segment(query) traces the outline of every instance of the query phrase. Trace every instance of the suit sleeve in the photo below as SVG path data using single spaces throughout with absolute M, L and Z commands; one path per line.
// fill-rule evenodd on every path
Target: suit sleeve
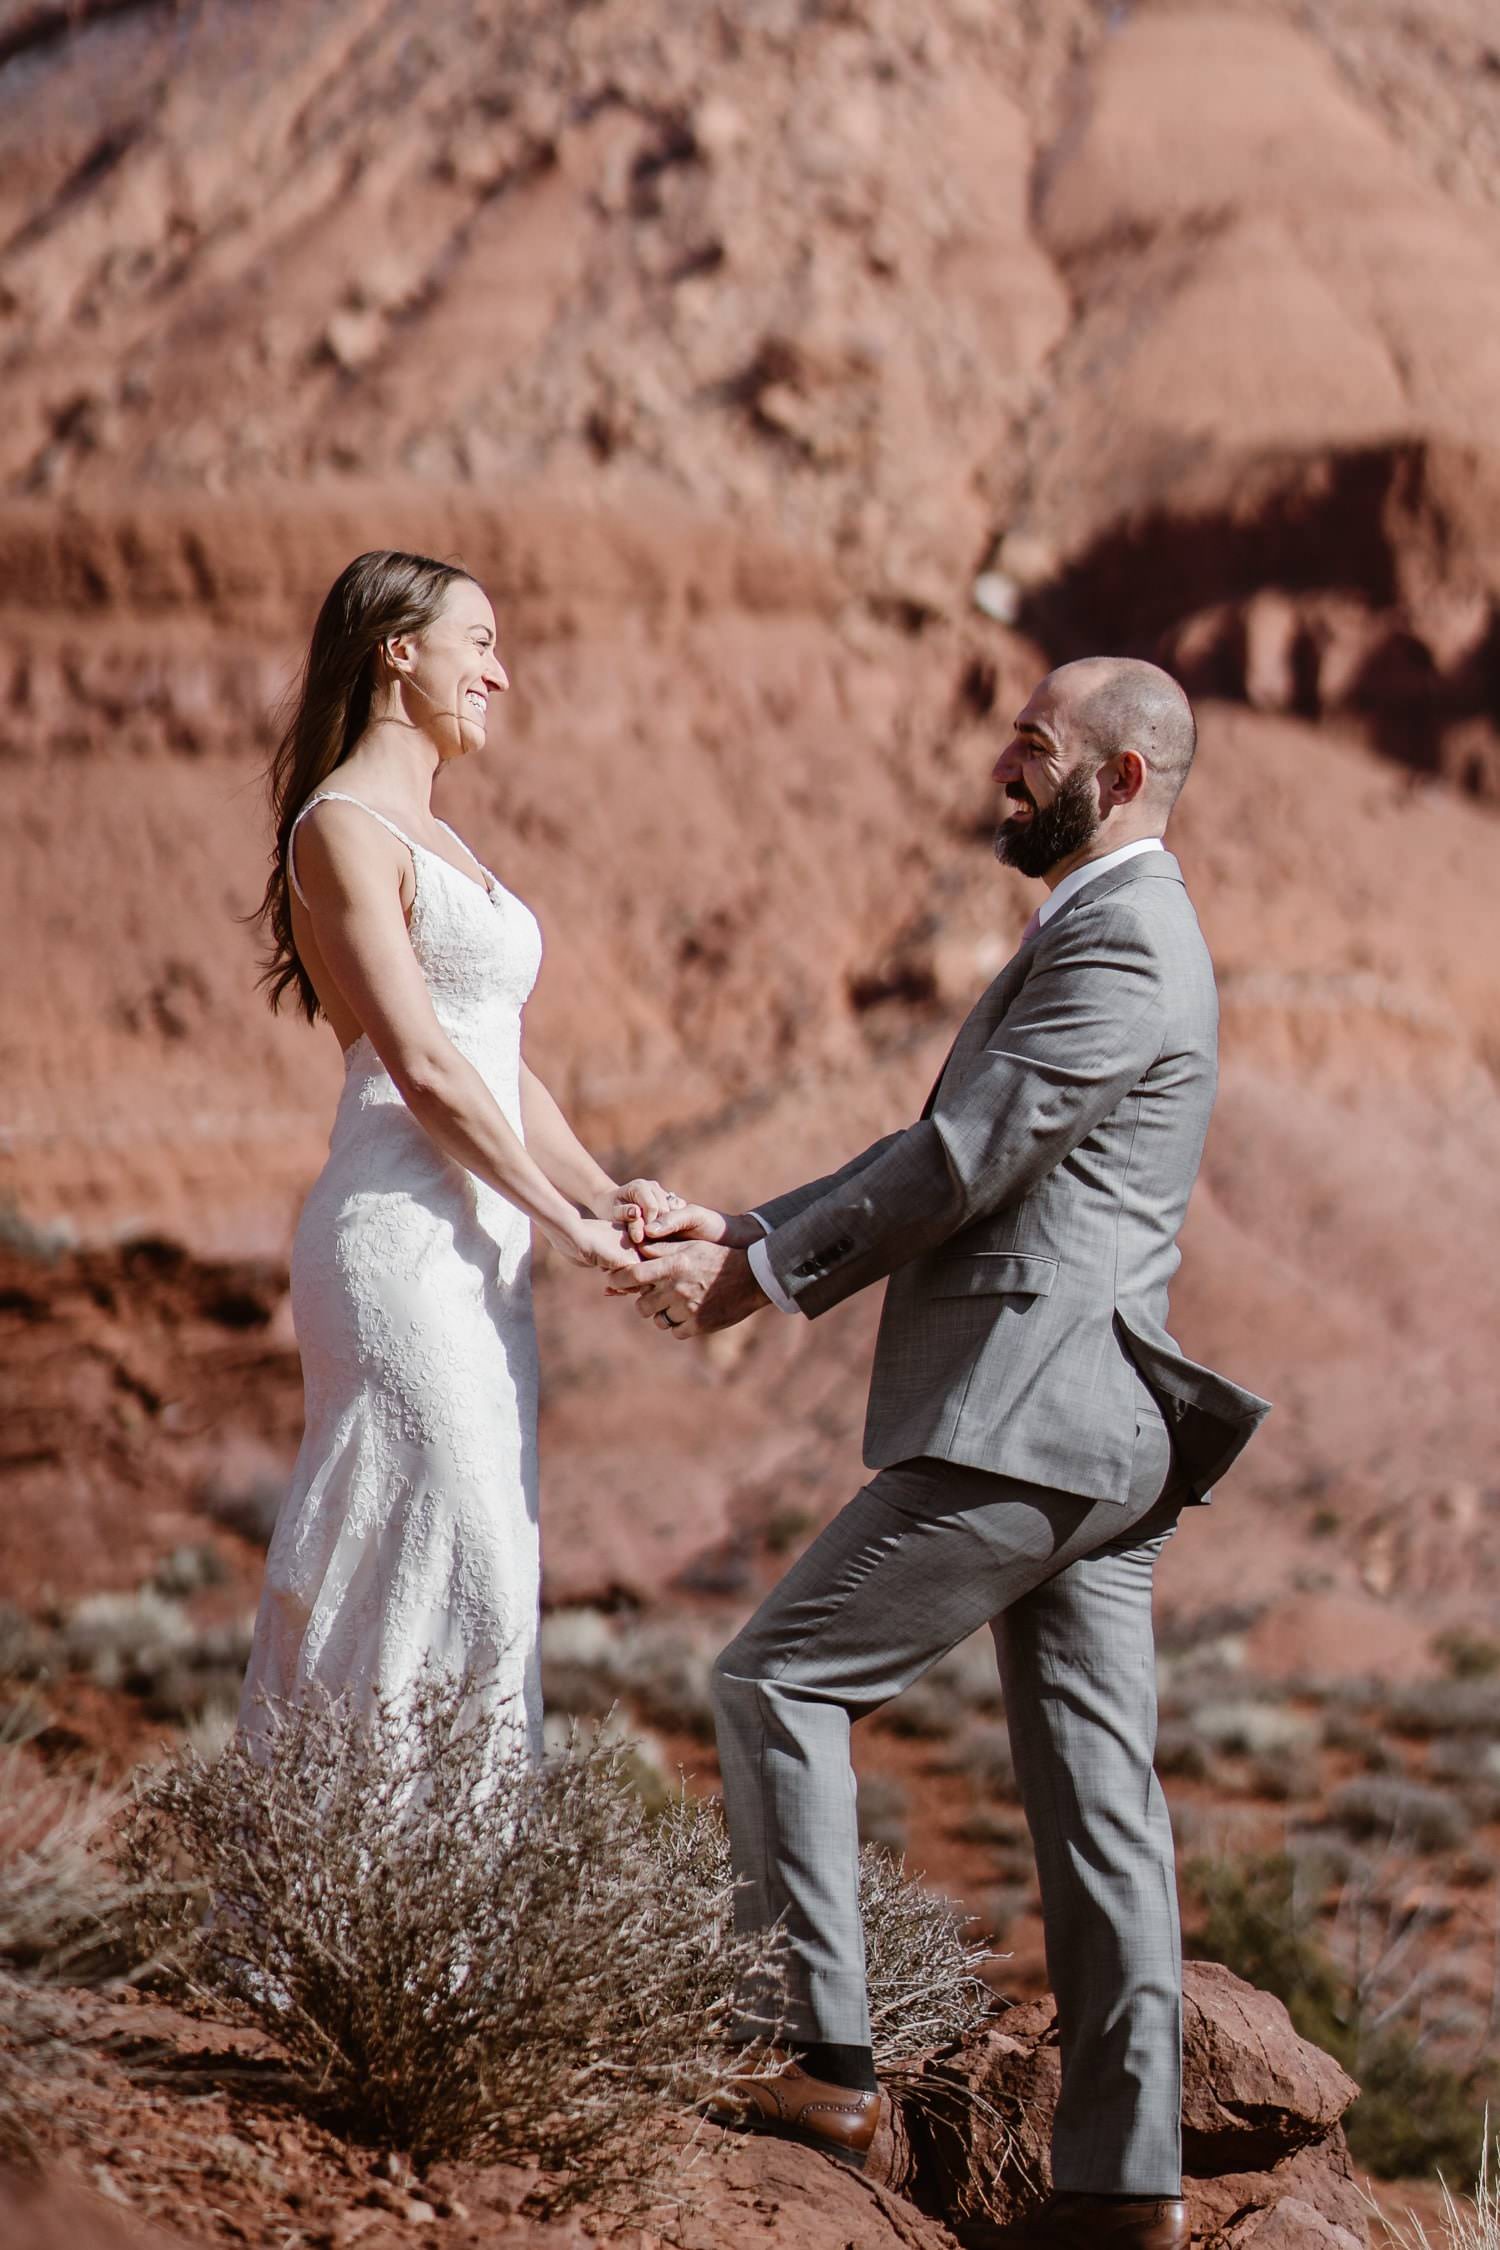
M 780 1196 L 759 1201 L 753 1208 L 770 1233 L 827 1195 L 845 1186 L 902 1136 L 892 1134 L 883 1137 L 837 1170 Z
M 774 1225 L 765 1245 L 772 1269 L 800 1310 L 813 1317 L 935 1247 L 968 1225 L 1024 1196 L 1088 1137 L 1155 1060 L 1164 1033 L 1165 995 L 1162 967 L 1140 919 L 1130 906 L 1112 898 L 1067 913 L 1050 943 L 1039 939 L 1035 968 L 983 1048 L 939 1093 L 930 1114 L 827 1183 L 823 1193 Z

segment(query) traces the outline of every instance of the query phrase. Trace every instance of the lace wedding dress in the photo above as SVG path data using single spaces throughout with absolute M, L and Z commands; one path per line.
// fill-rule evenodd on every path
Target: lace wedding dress
M 424 1672 L 485 1675 L 484 1701 L 539 1755 L 541 1715 L 538 1656 L 537 1363 L 530 1295 L 530 1225 L 523 1213 L 441 1152 L 412 1115 L 365 1035 L 350 1046 L 327 1162 L 305 1201 L 291 1252 L 291 1299 L 305 1383 L 305 1435 L 272 1539 L 240 1713 L 242 1734 L 262 1743 L 279 1707 L 319 1692 L 370 1711 L 378 1698 L 397 1705 Z M 484 868 L 484 887 L 363 805 L 411 851 L 415 886 L 409 937 L 444 1032 L 481 1074 L 516 1133 L 521 1133 L 519 1074 L 522 1012 L 541 962 L 540 935 L 533 914 Z M 363 803 L 328 789 L 308 799 L 297 820 L 326 798 Z

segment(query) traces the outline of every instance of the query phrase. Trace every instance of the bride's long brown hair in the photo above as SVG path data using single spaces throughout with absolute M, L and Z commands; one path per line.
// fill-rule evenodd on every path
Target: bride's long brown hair
M 376 550 L 360 555 L 344 569 L 327 594 L 314 627 L 295 706 L 267 769 L 275 839 L 264 897 L 253 919 L 261 926 L 268 948 L 259 982 L 273 1011 L 292 987 L 302 1014 L 312 1024 L 320 1013 L 317 995 L 294 949 L 287 851 L 292 826 L 303 804 L 349 756 L 368 723 L 379 649 L 390 636 L 425 629 L 442 610 L 450 585 L 472 575 L 458 565 L 400 551 Z

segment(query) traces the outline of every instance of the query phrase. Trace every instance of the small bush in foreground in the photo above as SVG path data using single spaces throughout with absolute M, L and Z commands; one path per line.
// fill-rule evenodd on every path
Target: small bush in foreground
M 280 1714 L 260 1758 L 237 1740 L 211 1763 L 187 1750 L 144 1782 L 124 1843 L 137 1878 L 152 1883 L 186 1983 L 272 2035 L 305 2096 L 352 2131 L 428 2162 L 447 2156 L 535 2163 L 546 2175 L 535 2208 L 637 2209 L 667 2154 L 660 2128 L 666 2113 L 703 2098 L 740 2061 L 729 2040 L 736 1988 L 745 1979 L 774 1994 L 778 1972 L 769 1940 L 734 1935 L 727 1899 L 666 1881 L 647 1815 L 628 1781 L 626 1746 L 577 1741 L 537 1767 L 509 1754 L 503 1730 L 473 1716 L 472 1684 L 425 1683 L 407 1704 L 362 1721 L 328 1704 Z

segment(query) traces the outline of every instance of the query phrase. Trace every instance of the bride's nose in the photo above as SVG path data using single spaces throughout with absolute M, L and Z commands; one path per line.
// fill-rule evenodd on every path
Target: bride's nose
M 485 669 L 485 685 L 494 692 L 507 692 L 510 684 L 506 670 L 496 656 Z

